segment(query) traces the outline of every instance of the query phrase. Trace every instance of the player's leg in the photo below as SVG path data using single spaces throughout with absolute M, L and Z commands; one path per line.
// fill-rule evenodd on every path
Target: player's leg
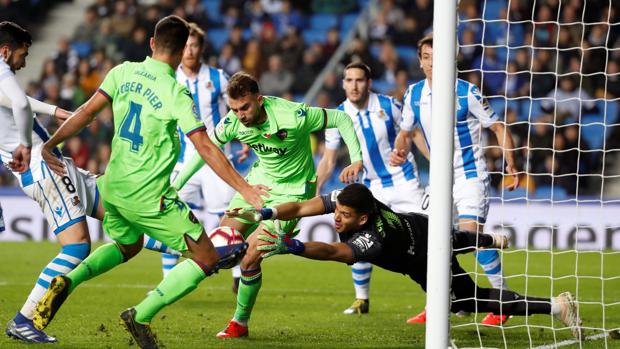
M 204 166 L 204 173 L 202 176 L 202 192 L 206 206 L 207 214 L 205 223 L 205 229 L 208 233 L 213 229 L 219 226 L 225 211 L 228 207 L 235 193 L 234 189 L 225 182 L 208 166 Z M 230 269 L 233 279 L 232 290 L 234 294 L 237 294 L 240 281 L 241 273 L 240 266 L 238 265 Z
M 90 253 L 90 237 L 85 219 L 86 213 L 92 211 L 92 207 L 96 205 L 94 201 L 95 193 L 94 186 L 94 175 L 83 176 L 77 170 L 70 159 L 66 159 L 67 176 L 56 176 L 45 167 L 41 169 L 47 173 L 45 178 L 24 188 L 24 192 L 38 203 L 61 245 L 61 250 L 43 269 L 23 306 L 13 319 L 9 322 L 6 332 L 8 336 L 29 342 L 51 342 L 55 340 L 41 331 L 34 328 L 33 319 L 37 303 L 42 299 L 51 280 L 58 275 L 63 275 L 74 269 Z
M 257 249 L 258 243 L 257 236 L 264 229 L 271 231 L 275 231 L 274 221 L 263 221 L 256 230 L 252 230 L 251 222 L 240 219 L 223 218 L 222 225 L 231 226 L 244 234 L 249 245 L 248 250 L 240 264 L 241 270 L 241 275 L 237 298 L 237 307 L 233 318 L 225 329 L 217 334 L 217 337 L 224 338 L 247 336 L 248 332 L 247 324 L 262 284 L 262 271 L 260 265 L 262 259 Z M 265 206 L 271 206 L 290 201 L 302 201 L 306 200 L 314 194 L 315 190 L 314 186 L 308 186 L 308 194 L 301 196 L 271 194 L 265 201 Z M 289 234 L 293 235 L 298 219 L 288 221 L 281 221 L 281 229 Z M 243 201 L 240 195 L 236 194 L 230 204 L 230 208 L 245 207 L 252 207 Z M 252 232 L 248 237 L 246 232 Z
M 141 229 L 132 228 L 132 223 L 137 217 L 125 217 L 112 205 L 104 201 L 105 214 L 103 222 L 104 231 L 116 242 L 104 244 L 95 250 L 75 268 L 65 275 L 58 275 L 52 279 L 46 292 L 42 299 L 38 302 L 33 320 L 38 329 L 42 329 L 48 326 L 68 296 L 82 283 L 108 271 L 130 259 L 140 251 L 143 243 Z

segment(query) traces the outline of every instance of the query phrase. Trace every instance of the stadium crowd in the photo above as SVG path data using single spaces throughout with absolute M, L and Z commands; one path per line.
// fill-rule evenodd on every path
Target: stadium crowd
M 524 171 L 521 182 L 526 188 L 516 194 L 536 196 L 544 188 L 554 187 L 558 198 L 589 192 L 588 174 L 601 173 L 605 150 L 620 147 L 618 128 L 609 126 L 617 121 L 620 78 L 618 71 L 620 36 L 608 23 L 618 23 L 619 15 L 606 1 L 511 1 L 508 9 L 505 1 L 491 0 L 484 2 L 461 0 L 460 8 L 458 68 L 460 77 L 480 86 L 495 111 L 509 124 L 515 139 L 518 167 Z M 71 35 L 61 39 L 56 50 L 41 68 L 40 79 L 28 83 L 26 94 L 72 111 L 95 91 L 108 71 L 116 64 L 125 60 L 140 61 L 150 53 L 148 41 L 155 23 L 166 14 L 176 14 L 200 25 L 207 33 L 204 62 L 224 69 L 229 75 L 242 69 L 258 77 L 263 93 L 300 101 L 369 2 L 360 0 L 294 2 L 289 0 L 196 0 L 176 1 L 96 0 L 85 12 L 82 22 Z M 380 0 L 370 11 L 371 22 L 364 33 L 354 38 L 342 60 L 341 68 L 351 61 L 362 60 L 372 68 L 374 90 L 402 99 L 407 85 L 422 78 L 415 42 L 431 30 L 433 8 L 431 0 Z M 114 130 L 110 108 L 104 110 L 86 131 L 64 144 L 64 151 L 74 159 L 77 166 L 98 174 L 106 169 Z M 335 107 L 345 99 L 340 80 L 341 71 L 329 72 L 313 104 L 324 107 Z M 503 162 L 502 153 L 490 137 L 486 155 L 494 189 L 501 189 Z M 3 168 L 0 172 L 0 185 L 14 185 L 14 178 Z M 603 121 L 603 127 L 586 127 L 588 121 Z M 318 134 L 317 158 L 321 154 L 323 134 Z M 13 2 L 0 0 L 0 9 L 15 6 Z M 45 126 L 52 132 L 55 128 L 52 122 Z M 23 23 L 23 18 L 8 18 Z M 420 160 L 423 173 L 426 164 Z

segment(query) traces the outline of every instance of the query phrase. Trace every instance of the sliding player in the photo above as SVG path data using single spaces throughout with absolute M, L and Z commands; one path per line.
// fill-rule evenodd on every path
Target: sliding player
M 418 182 L 415 161 L 412 154 L 408 153 L 407 159 L 401 166 L 390 166 L 389 160 L 401 119 L 401 104 L 393 98 L 370 91 L 372 84 L 370 68 L 362 62 L 352 62 L 344 68 L 343 86 L 347 99 L 337 108 L 348 114 L 353 121 L 358 139 L 360 140 L 365 167 L 362 178 L 363 183 L 368 186 L 374 196 L 387 205 L 393 210 L 400 213 L 421 212 L 424 193 Z M 369 290 L 372 267 L 371 263 L 359 262 L 352 265 L 352 275 L 356 298 L 352 305 L 344 311 L 344 314 L 361 314 L 369 312 Z M 327 181 L 336 165 L 336 155 L 340 142 L 340 135 L 336 129 L 329 129 L 325 131 L 326 138 L 325 152 L 318 166 L 317 194 L 319 193 L 323 184 Z

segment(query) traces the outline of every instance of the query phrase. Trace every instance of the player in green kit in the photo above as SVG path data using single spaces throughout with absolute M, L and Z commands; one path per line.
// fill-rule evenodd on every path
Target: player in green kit
M 99 182 L 106 211 L 103 222 L 104 231 L 115 241 L 98 248 L 76 268 L 65 276 L 58 276 L 52 280 L 46 294 L 37 306 L 34 322 L 39 329 L 47 326 L 69 294 L 81 283 L 105 272 L 135 256 L 142 249 L 144 232 L 188 257 L 185 261 L 177 265 L 147 298 L 135 307 L 121 313 L 121 322 L 134 338 L 141 348 L 158 348 L 157 343 L 149 325 L 156 313 L 195 289 L 199 282 L 217 270 L 220 256 L 187 205 L 179 199 L 169 180 L 180 150 L 177 126 L 190 138 L 199 153 L 217 174 L 240 193 L 253 206 L 259 208 L 264 204 L 260 194 L 267 194 L 260 186 L 252 187 L 235 171 L 219 148 L 210 141 L 203 123 L 196 113 L 192 97 L 187 89 L 176 81 L 174 68 L 178 66 L 189 32 L 187 23 L 179 17 L 170 16 L 158 21 L 150 43 L 154 54 L 142 62 L 126 62 L 112 69 L 105 78 L 98 91 L 67 120 L 44 146 L 42 154 L 49 167 L 58 174 L 64 173 L 63 163 L 50 152 L 56 145 L 85 127 L 104 106 L 112 104 L 115 128 L 110 161 L 105 175 Z
M 310 133 L 327 128 L 338 128 L 349 150 L 351 164 L 341 172 L 340 179 L 344 182 L 349 183 L 355 181 L 363 168 L 361 151 L 351 118 L 345 113 L 337 110 L 309 107 L 305 104 L 291 102 L 281 98 L 260 95 L 258 82 L 248 73 L 238 72 L 230 78 L 227 92 L 231 111 L 217 126 L 212 137 L 213 142 L 220 146 L 235 139 L 253 148 L 258 158 L 247 177 L 248 183 L 261 183 L 269 187 L 269 197 L 265 199 L 268 206 L 291 201 L 301 202 L 313 198 L 316 188 L 316 175 L 310 142 Z M 256 248 L 258 233 L 264 229 L 274 231 L 273 221 L 264 221 L 260 227 L 253 221 L 240 218 L 225 217 L 220 225 L 233 227 L 242 233 L 250 245 L 241 263 L 241 280 L 238 291 L 236 313 L 226 328 L 216 335 L 221 338 L 248 336 L 248 321 L 262 283 L 261 258 Z M 180 188 L 203 164 L 201 157 L 194 157 L 181 172 L 173 183 L 174 188 Z M 251 204 L 237 193 L 232 200 L 228 208 L 251 208 Z M 282 230 L 293 237 L 298 218 L 282 222 Z

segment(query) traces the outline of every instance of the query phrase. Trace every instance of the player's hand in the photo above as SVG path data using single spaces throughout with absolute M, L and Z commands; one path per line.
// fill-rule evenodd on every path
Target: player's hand
M 69 118 L 72 114 L 73 113 L 59 107 L 56 107 L 55 111 L 53 116 L 57 121 L 59 125 L 60 125 Z
M 268 191 L 270 188 L 266 186 L 258 184 L 260 185 L 254 185 L 245 190 L 240 192 L 245 201 L 254 207 L 254 208 L 259 209 L 263 207 L 264 201 L 261 196 L 269 197 Z
M 225 216 L 233 218 L 239 218 L 244 219 L 249 221 L 258 222 L 262 221 L 262 216 L 260 210 L 253 208 L 233 208 L 235 209 L 225 211 Z
M 15 172 L 21 173 L 26 172 L 29 168 L 30 164 L 31 152 L 31 147 L 27 147 L 21 144 L 13 151 L 12 156 L 13 160 L 8 163 L 10 169 Z
M 49 168 L 55 173 L 60 176 L 64 176 L 66 173 L 64 162 L 53 154 L 52 150 L 45 145 L 42 150 L 41 153 L 43 159 L 46 163 Z
M 264 229 L 263 232 L 258 235 L 257 239 L 267 243 L 258 246 L 256 250 L 265 252 L 267 253 L 262 254 L 262 258 L 268 258 L 277 254 L 284 254 L 291 253 L 299 255 L 303 253 L 305 249 L 305 245 L 299 240 L 288 237 L 286 233 L 282 232 L 280 227 L 280 223 L 277 219 L 275 222 L 276 232 L 272 233 Z
M 344 183 L 349 184 L 356 182 L 357 182 L 360 173 L 363 169 L 363 165 L 361 160 L 360 160 L 344 168 L 341 173 L 339 177 L 340 181 Z
M 513 178 L 512 184 L 510 186 L 506 186 L 509 191 L 512 191 L 518 188 L 519 184 L 519 177 L 517 172 L 513 165 L 508 164 L 506 167 L 506 172 L 507 174 L 512 176 Z
M 407 155 L 405 151 L 401 149 L 395 149 L 390 153 L 389 160 L 389 164 L 392 166 L 400 166 L 405 163 L 407 159 Z
M 250 149 L 251 149 L 247 144 L 243 143 L 242 144 L 242 149 L 236 152 L 237 156 L 238 154 L 239 156 L 237 160 L 237 163 L 242 163 L 247 159 L 249 158 L 250 153 Z

